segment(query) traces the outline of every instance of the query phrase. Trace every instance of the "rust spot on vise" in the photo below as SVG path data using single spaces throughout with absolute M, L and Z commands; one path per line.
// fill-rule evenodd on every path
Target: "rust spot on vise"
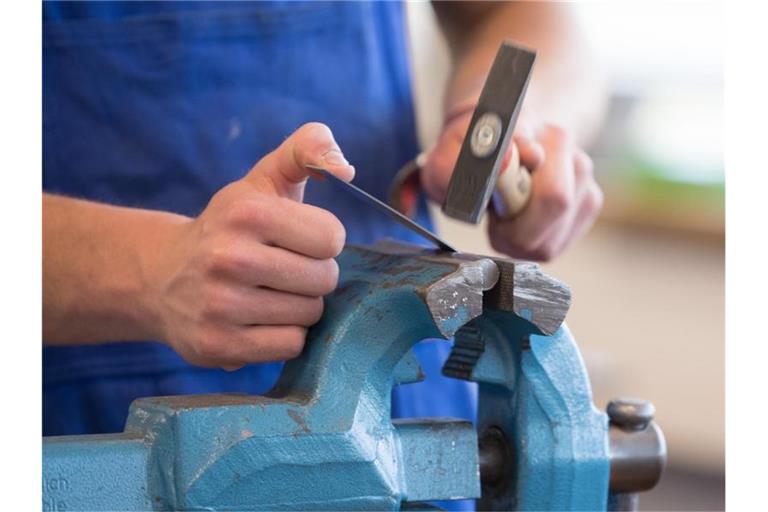
M 352 286 L 349 284 L 345 284 L 336 288 L 335 292 L 334 292 L 336 296 L 342 296 L 349 292 L 351 290 Z
M 293 409 L 288 409 L 287 412 L 290 417 L 296 422 L 300 429 L 304 433 L 311 433 L 311 431 L 300 413 Z

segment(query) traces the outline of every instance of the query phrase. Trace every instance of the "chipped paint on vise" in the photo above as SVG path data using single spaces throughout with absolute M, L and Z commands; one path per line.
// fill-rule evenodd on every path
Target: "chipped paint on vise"
M 349 246 L 339 258 L 341 272 L 339 289 L 327 298 L 324 317 L 310 332 L 303 356 L 288 363 L 275 389 L 265 397 L 230 394 L 141 398 L 132 404 L 124 434 L 46 438 L 44 444 L 43 482 L 61 478 L 68 485 L 44 490 L 44 501 L 69 510 L 118 509 L 126 510 L 171 509 L 198 510 L 397 510 L 407 501 L 473 498 L 480 496 L 477 436 L 470 422 L 446 419 L 391 423 L 390 397 L 393 384 L 418 381 L 423 377 L 410 349 L 420 339 L 444 337 L 482 312 L 482 290 L 478 290 L 475 307 L 457 307 L 444 325 L 438 325 L 425 300 L 436 290 L 448 297 L 451 287 L 463 286 L 478 273 L 463 277 L 462 268 L 477 265 L 473 262 L 432 262 L 406 255 L 400 256 Z

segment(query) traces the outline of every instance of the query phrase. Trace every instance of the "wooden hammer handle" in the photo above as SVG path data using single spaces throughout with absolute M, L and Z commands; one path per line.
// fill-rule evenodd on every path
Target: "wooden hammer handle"
M 532 184 L 531 175 L 527 168 L 520 163 L 520 156 L 517 146 L 511 142 L 512 155 L 507 166 L 500 174 L 492 198 L 492 202 L 495 213 L 502 219 L 511 219 L 521 213 L 527 205 L 531 195 L 531 188 Z

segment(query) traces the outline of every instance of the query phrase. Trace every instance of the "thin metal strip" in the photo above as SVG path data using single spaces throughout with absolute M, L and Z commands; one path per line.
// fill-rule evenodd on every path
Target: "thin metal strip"
M 431 232 L 412 220 L 365 191 L 356 186 L 337 177 L 329 172 L 325 169 L 308 163 L 306 167 L 337 183 L 357 197 L 365 202 L 374 206 L 393 219 L 424 238 L 434 243 L 441 251 L 458 252 L 456 249 Z

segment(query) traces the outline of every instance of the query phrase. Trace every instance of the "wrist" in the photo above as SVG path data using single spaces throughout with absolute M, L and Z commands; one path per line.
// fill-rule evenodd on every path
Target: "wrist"
M 185 252 L 187 235 L 194 227 L 194 219 L 166 212 L 149 212 L 153 218 L 148 220 L 151 224 L 146 233 L 137 244 L 137 255 L 140 285 L 137 291 L 133 321 L 139 331 L 142 339 L 149 339 L 168 343 L 164 319 L 167 315 L 167 285 L 182 266 Z

